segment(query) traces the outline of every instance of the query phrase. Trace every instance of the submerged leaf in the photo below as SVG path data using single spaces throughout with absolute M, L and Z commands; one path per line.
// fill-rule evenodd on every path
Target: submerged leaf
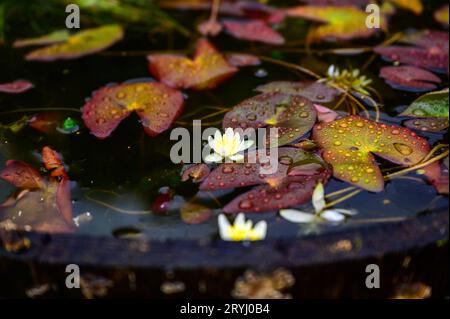
M 23 93 L 33 88 L 34 86 L 32 83 L 26 80 L 18 80 L 13 82 L 9 83 L 0 84 L 0 92 L 7 93 L 16 94 Z
M 68 40 L 70 36 L 69 31 L 66 29 L 62 29 L 64 30 L 59 30 L 43 36 L 35 38 L 30 38 L 18 40 L 15 41 L 13 45 L 15 48 L 19 48 L 23 47 L 32 46 L 49 45 L 57 43 L 64 42 Z
M 441 79 L 432 73 L 428 71 L 416 67 L 410 66 L 390 66 L 384 67 L 380 70 L 380 77 L 384 78 L 388 84 L 392 87 L 396 89 L 416 92 L 429 91 L 435 89 L 437 84 L 441 83 Z
M 412 166 L 421 161 L 429 153 L 429 146 L 426 140 L 418 136 L 413 132 L 406 128 L 374 122 L 358 116 L 349 116 L 329 123 L 317 125 L 314 130 L 314 139 L 318 141 L 323 150 L 323 159 L 333 166 L 333 172 L 335 177 L 353 184 L 370 191 L 377 192 L 384 190 L 384 179 L 373 155 L 377 155 L 394 163 L 406 166 Z
M 26 60 L 52 61 L 62 59 L 74 59 L 101 51 L 111 46 L 123 38 L 123 30 L 121 26 L 117 25 L 108 25 L 96 28 L 84 30 L 72 36 L 65 42 L 57 44 L 33 51 L 26 56 Z
M 226 57 L 229 64 L 236 67 L 255 66 L 262 64 L 260 60 L 257 56 L 249 54 L 243 54 L 235 53 L 233 54 L 228 54 Z
M 211 209 L 203 205 L 195 203 L 189 202 L 185 202 L 180 209 L 181 218 L 185 223 L 190 224 L 200 224 L 206 221 L 211 218 L 213 214 Z
M 60 122 L 62 122 L 64 117 L 62 113 L 58 112 L 42 112 L 30 118 L 28 122 L 29 126 L 43 133 L 50 134 L 56 132 Z
M 308 36 L 311 41 L 315 42 L 323 40 L 350 40 L 356 38 L 367 38 L 373 35 L 377 32 L 377 29 L 367 27 L 366 25 L 367 13 L 353 6 L 343 7 L 338 7 L 328 6 L 324 7 L 316 6 L 299 6 L 287 10 L 287 15 L 295 17 L 300 17 L 311 20 L 324 23 L 323 25 L 318 26 L 311 30 Z M 380 16 L 382 29 L 386 28 L 386 19 L 382 16 Z
M 276 31 L 271 28 L 267 23 L 261 20 L 238 21 L 234 20 L 227 20 L 223 22 L 223 23 L 227 31 L 234 37 L 243 40 L 262 42 L 267 44 L 280 45 L 285 42 L 283 36 Z
M 0 173 L 0 178 L 6 181 L 19 188 L 26 189 L 38 189 L 44 187 L 44 181 L 39 172 L 35 169 L 26 163 L 21 161 L 10 160 L 6 162 L 6 166 Z
M 83 106 L 83 119 L 86 125 L 97 138 L 106 138 L 114 131 L 121 121 L 127 117 L 135 110 L 141 119 L 145 132 L 151 136 L 155 136 L 163 132 L 169 128 L 172 123 L 182 111 L 184 103 L 182 93 L 163 84 L 154 82 L 142 82 L 140 83 L 126 83 L 118 85 L 104 87 L 95 92 L 92 98 Z
M 197 90 L 203 90 L 215 88 L 221 83 L 229 78 L 239 70 L 228 63 L 224 56 L 218 52 L 216 48 L 211 45 L 206 39 L 202 39 L 197 42 L 196 52 L 193 60 L 183 56 L 168 54 L 156 54 L 148 56 L 150 72 L 162 82 L 172 87 L 179 88 L 191 88 Z
M 223 128 L 240 128 L 244 129 L 249 128 L 278 128 L 278 132 L 277 136 L 270 136 L 270 142 L 272 146 L 281 146 L 291 143 L 310 131 L 315 122 L 317 117 L 317 113 L 315 108 L 311 101 L 300 96 L 291 95 L 279 93 L 267 93 L 253 97 L 242 102 L 236 106 L 229 112 L 225 116 L 223 120 Z
M 209 174 L 210 170 L 209 166 L 203 163 L 199 164 L 194 164 L 183 168 L 181 179 L 183 181 L 187 181 L 191 178 L 193 182 L 200 182 L 204 180 Z
M 282 93 L 293 95 L 297 95 L 305 97 L 313 102 L 320 103 L 325 103 L 332 102 L 335 98 L 341 94 L 338 90 L 327 85 L 319 82 L 306 81 L 300 82 L 279 81 L 275 81 L 257 87 L 255 90 L 262 93 L 273 93 L 277 92 Z

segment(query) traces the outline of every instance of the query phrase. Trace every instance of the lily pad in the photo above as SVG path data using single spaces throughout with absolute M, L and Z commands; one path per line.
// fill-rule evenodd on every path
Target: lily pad
M 271 174 L 262 174 L 261 168 L 268 170 L 272 168 L 269 163 L 262 163 L 263 156 L 269 156 L 271 151 L 267 149 L 267 153 L 261 153 L 265 151 L 253 151 L 247 155 L 243 163 L 225 163 L 220 165 L 210 173 L 200 186 L 200 190 L 205 191 L 210 191 L 222 189 L 226 189 L 252 186 L 262 184 L 276 185 L 287 176 L 289 168 L 293 163 L 314 164 L 318 164 L 322 163 L 321 159 L 312 153 L 305 152 L 296 148 L 278 148 L 278 166 L 275 172 Z M 249 158 L 256 158 L 256 163 L 250 163 Z
M 51 176 L 53 177 L 64 178 L 68 178 L 67 174 L 60 155 L 55 151 L 49 147 L 44 147 L 42 151 L 42 160 L 46 169 L 51 172 Z
M 400 114 L 400 116 L 413 117 L 416 119 L 404 122 L 406 126 L 424 131 L 429 131 L 436 132 L 444 130 L 449 126 L 449 91 L 447 89 L 441 91 L 433 92 L 423 95 L 413 102 L 405 111 Z
M 124 34 L 122 27 L 118 25 L 108 25 L 92 29 L 85 30 L 69 37 L 67 41 L 62 43 L 56 44 L 40 49 L 33 51 L 26 56 L 27 61 L 28 60 L 48 61 L 74 59 L 84 56 L 99 52 L 111 46 L 122 39 Z
M 271 28 L 267 23 L 261 20 L 251 20 L 241 21 L 231 20 L 227 20 L 223 22 L 223 23 L 226 30 L 234 37 L 242 40 L 255 41 L 270 44 L 277 45 L 282 45 L 285 41 L 283 36 L 276 31 Z
M 439 31 L 427 30 L 404 37 L 401 42 L 413 45 L 411 46 L 403 46 L 395 45 L 375 48 L 375 52 L 381 55 L 386 59 L 390 61 L 397 61 L 404 64 L 425 68 L 437 72 L 448 72 L 448 66 L 449 42 L 448 33 Z
M 257 87 L 255 90 L 262 93 L 269 93 L 276 92 L 288 94 L 293 95 L 297 95 L 302 96 L 314 102 L 319 103 L 328 103 L 334 101 L 335 98 L 341 94 L 339 91 L 322 83 L 318 82 L 308 81 L 299 82 L 279 81 L 275 81 Z
M 162 82 L 169 86 L 176 88 L 191 88 L 197 90 L 203 90 L 215 88 L 221 83 L 235 74 L 239 70 L 228 63 L 223 55 L 205 39 L 200 39 L 197 43 L 196 53 L 193 60 L 183 56 L 168 54 L 156 54 L 148 56 L 150 72 Z
M 357 38 L 368 38 L 375 34 L 378 30 L 373 28 L 367 28 L 366 23 L 367 13 L 353 6 L 343 7 L 335 6 L 328 6 L 324 7 L 316 6 L 300 6 L 288 9 L 287 10 L 287 15 L 294 17 L 299 17 L 323 23 L 323 24 L 312 29 L 308 35 L 308 37 L 312 42 L 316 42 L 324 40 L 349 40 Z M 382 16 L 380 19 L 382 29 L 386 29 L 386 19 Z
M 333 167 L 333 172 L 335 177 L 358 186 L 371 192 L 381 192 L 384 188 L 384 179 L 372 153 L 394 163 L 405 166 L 412 166 L 421 161 L 429 153 L 429 146 L 427 141 L 406 128 L 374 122 L 360 116 L 349 116 L 329 123 L 319 124 L 315 127 L 313 135 L 315 139 L 323 149 L 323 159 Z
M 13 45 L 16 48 L 18 48 L 30 46 L 51 45 L 52 44 L 64 42 L 68 40 L 70 36 L 70 32 L 66 29 L 62 29 L 64 30 L 59 30 L 43 36 L 35 38 L 31 38 L 16 40 Z
M 278 128 L 278 136 L 270 136 L 270 142 L 272 146 L 280 146 L 288 144 L 296 140 L 311 130 L 317 118 L 317 113 L 315 108 L 311 101 L 300 96 L 291 95 L 280 93 L 267 93 L 253 97 L 242 102 L 225 115 L 223 122 L 223 128 L 240 128 L 244 129 L 249 128 Z
M 436 88 L 437 84 L 441 83 L 441 79 L 432 73 L 423 69 L 411 66 L 389 66 L 387 67 L 383 67 L 380 71 L 380 77 L 384 78 L 388 84 L 392 87 L 396 89 L 407 91 L 419 92 L 428 91 L 432 90 Z
M 84 105 L 82 117 L 86 125 L 96 137 L 103 139 L 109 136 L 116 128 L 122 120 L 129 116 L 132 112 L 136 111 L 142 122 L 145 132 L 151 136 L 155 136 L 163 132 L 169 128 L 172 123 L 182 111 L 184 102 L 182 94 L 178 91 L 160 83 L 152 82 L 143 82 L 139 83 L 126 83 L 118 85 L 104 87 L 95 92 L 92 98 Z
M 26 163 L 21 161 L 10 160 L 6 162 L 6 166 L 0 173 L 0 178 L 6 181 L 19 188 L 26 189 L 38 189 L 44 187 L 44 181 L 39 172 L 31 166 Z
M 23 93 L 33 88 L 34 86 L 30 81 L 24 80 L 18 80 L 13 82 L 0 84 L 0 92 L 7 93 L 16 94 Z

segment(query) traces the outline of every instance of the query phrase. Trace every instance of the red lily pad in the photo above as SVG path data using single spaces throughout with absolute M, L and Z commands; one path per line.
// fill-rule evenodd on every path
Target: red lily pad
M 402 39 L 402 42 L 413 45 L 411 46 L 403 46 L 395 45 L 375 48 L 375 52 L 383 56 L 384 59 L 391 61 L 399 61 L 400 63 L 428 69 L 437 72 L 448 73 L 449 63 L 448 65 L 449 43 L 448 33 L 437 31 L 426 30 L 412 35 L 409 35 Z
M 411 66 L 390 66 L 384 67 L 380 70 L 380 77 L 384 78 L 388 84 L 392 87 L 396 89 L 407 91 L 419 92 L 428 91 L 435 89 L 440 82 L 441 84 L 441 79 L 432 73 L 423 69 Z
M 191 88 L 197 90 L 204 90 L 214 88 L 235 74 L 239 70 L 228 63 L 224 56 L 213 46 L 205 39 L 202 39 L 197 42 L 196 52 L 193 60 L 183 56 L 168 54 L 157 54 L 148 56 L 150 72 L 158 79 L 169 86 L 176 88 Z
M 367 13 L 354 6 L 343 7 L 335 6 L 337 7 L 329 6 L 324 7 L 318 6 L 300 6 L 288 9 L 287 10 L 288 16 L 299 17 L 322 23 L 322 24 L 312 29 L 308 35 L 309 40 L 312 42 L 316 42 L 324 40 L 351 40 L 357 38 L 368 38 L 375 34 L 378 30 L 374 28 L 367 28 L 366 23 Z M 386 29 L 386 18 L 380 16 L 382 29 Z
M 274 30 L 265 22 L 261 20 L 235 21 L 237 20 L 227 20 L 223 22 L 223 23 L 226 30 L 234 37 L 242 40 L 255 41 L 264 43 L 268 44 L 279 45 L 284 44 L 285 40 L 281 34 Z
M 279 184 L 281 180 L 286 177 L 290 166 L 294 163 L 321 163 L 321 159 L 314 154 L 305 152 L 296 148 L 278 148 L 278 159 L 277 168 L 275 172 L 271 174 L 262 174 L 261 168 L 267 170 L 272 169 L 271 164 L 262 163 L 261 160 L 266 160 L 270 154 L 270 150 L 267 150 L 267 154 L 262 151 L 253 151 L 246 155 L 245 163 L 225 163 L 220 165 L 210 173 L 200 186 L 200 190 L 205 191 L 209 191 L 223 189 L 252 186 L 262 184 L 268 184 L 273 186 Z M 248 158 L 255 158 L 256 162 L 251 164 Z
M 328 123 L 315 126 L 313 137 L 323 149 L 323 159 L 333 167 L 333 172 L 335 177 L 358 186 L 371 192 L 381 192 L 384 188 L 384 179 L 372 153 L 394 163 L 405 166 L 412 166 L 421 161 L 429 153 L 429 146 L 426 140 L 406 128 L 374 122 L 360 116 L 350 116 Z
M 86 125 L 96 137 L 103 139 L 107 137 L 114 131 L 121 121 L 130 115 L 135 110 L 142 120 L 142 124 L 146 133 L 151 136 L 155 136 L 167 130 L 182 111 L 184 102 L 182 94 L 178 91 L 160 83 L 152 82 L 142 82 L 140 83 L 126 83 L 118 85 L 105 87 L 95 92 L 92 98 L 84 105 L 82 117 Z
M 43 36 L 35 38 L 31 38 L 16 40 L 13 45 L 16 48 L 20 48 L 30 46 L 50 45 L 52 44 L 64 42 L 68 40 L 70 36 L 69 31 L 66 29 L 62 29 L 64 30 L 59 30 Z
M 337 96 L 341 95 L 341 92 L 320 82 L 307 81 L 299 82 L 279 81 L 275 81 L 257 87 L 255 90 L 262 93 L 267 93 L 276 92 L 288 94 L 293 95 L 297 95 L 302 96 L 314 102 L 319 103 L 328 103 L 333 101 Z
M 273 147 L 275 145 L 281 146 L 291 143 L 310 131 L 315 122 L 317 117 L 317 113 L 315 108 L 311 101 L 300 96 L 277 93 L 267 93 L 253 97 L 242 102 L 225 115 L 223 122 L 223 128 L 240 128 L 244 129 L 249 128 L 278 128 L 278 136 L 271 136 L 269 141 Z
M 0 92 L 7 93 L 16 94 L 23 93 L 33 88 L 34 86 L 32 83 L 26 80 L 18 80 L 13 82 L 9 83 L 0 84 Z
M 260 59 L 256 56 L 249 54 L 243 54 L 236 53 L 232 54 L 228 54 L 226 57 L 229 64 L 235 67 L 256 66 L 261 64 L 261 63 Z
M 39 172 L 31 166 L 26 163 L 21 161 L 10 160 L 6 162 L 6 166 L 0 173 L 0 178 L 6 181 L 19 188 L 26 189 L 38 189 L 44 187 L 44 181 Z
M 44 147 L 42 151 L 42 158 L 45 168 L 51 172 L 51 176 L 53 177 L 68 178 L 67 174 L 60 155 L 55 151 L 49 147 Z
M 124 34 L 122 27 L 118 25 L 109 25 L 91 29 L 87 29 L 69 37 L 67 41 L 49 46 L 44 48 L 33 51 L 26 56 L 26 60 L 48 61 L 74 59 L 84 56 L 99 52 L 111 46 L 122 39 Z

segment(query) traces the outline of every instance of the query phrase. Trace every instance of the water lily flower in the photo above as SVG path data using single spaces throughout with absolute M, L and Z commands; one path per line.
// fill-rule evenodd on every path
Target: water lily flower
M 220 214 L 218 218 L 219 232 L 222 240 L 229 241 L 256 241 L 265 239 L 267 232 L 267 223 L 263 221 L 258 222 L 254 227 L 251 220 L 246 220 L 244 214 L 240 212 L 235 219 L 232 226 L 224 215 Z
M 293 209 L 286 209 L 280 210 L 280 215 L 285 219 L 291 222 L 296 223 L 306 224 L 315 222 L 319 222 L 323 221 L 331 223 L 336 224 L 343 222 L 347 217 L 352 216 L 356 214 L 355 210 L 340 209 L 336 208 L 330 209 L 326 209 L 326 205 L 324 193 L 324 187 L 322 183 L 319 183 L 314 190 L 312 198 L 312 203 L 316 214 L 314 214 Z
M 209 141 L 209 145 L 215 152 L 206 156 L 205 159 L 206 162 L 211 162 L 218 163 L 223 161 L 223 159 L 234 161 L 241 161 L 245 158 L 242 152 L 249 148 L 253 145 L 254 141 L 250 140 L 244 140 L 238 132 L 234 132 L 233 128 L 227 128 L 223 136 L 219 130 L 215 132 L 214 138 L 210 136 L 208 140 Z
M 345 69 L 341 72 L 336 66 L 332 65 L 327 69 L 327 77 L 318 81 L 327 83 L 331 85 L 337 86 L 347 91 L 351 91 L 352 90 L 365 95 L 369 96 L 370 94 L 367 89 L 372 82 L 372 80 L 363 75 L 360 74 L 360 70 L 356 69 L 351 71 Z

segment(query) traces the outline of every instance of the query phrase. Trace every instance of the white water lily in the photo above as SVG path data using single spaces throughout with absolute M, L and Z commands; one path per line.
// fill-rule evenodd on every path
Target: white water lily
M 297 223 L 306 224 L 315 222 L 319 221 L 324 221 L 329 222 L 335 224 L 343 222 L 347 217 L 352 216 L 356 214 L 355 210 L 340 209 L 336 208 L 330 209 L 326 209 L 326 204 L 324 191 L 324 187 L 322 183 L 318 183 L 314 190 L 312 198 L 312 202 L 315 212 L 314 214 L 293 209 L 286 209 L 280 210 L 280 215 L 285 219 L 293 223 Z
M 243 151 L 249 148 L 253 145 L 254 141 L 250 140 L 247 141 L 242 138 L 238 132 L 234 132 L 233 128 L 227 128 L 223 136 L 219 130 L 215 132 L 214 138 L 210 136 L 208 140 L 210 146 L 215 152 L 206 156 L 205 159 L 206 162 L 211 162 L 218 163 L 223 161 L 224 159 L 228 159 L 232 161 L 242 161 L 244 158 Z
M 225 215 L 220 214 L 218 218 L 219 232 L 221 239 L 227 241 L 256 241 L 265 239 L 267 232 L 267 224 L 264 220 L 259 222 L 254 226 L 252 220 L 246 220 L 244 214 L 240 212 L 235 219 L 233 225 L 231 225 Z

